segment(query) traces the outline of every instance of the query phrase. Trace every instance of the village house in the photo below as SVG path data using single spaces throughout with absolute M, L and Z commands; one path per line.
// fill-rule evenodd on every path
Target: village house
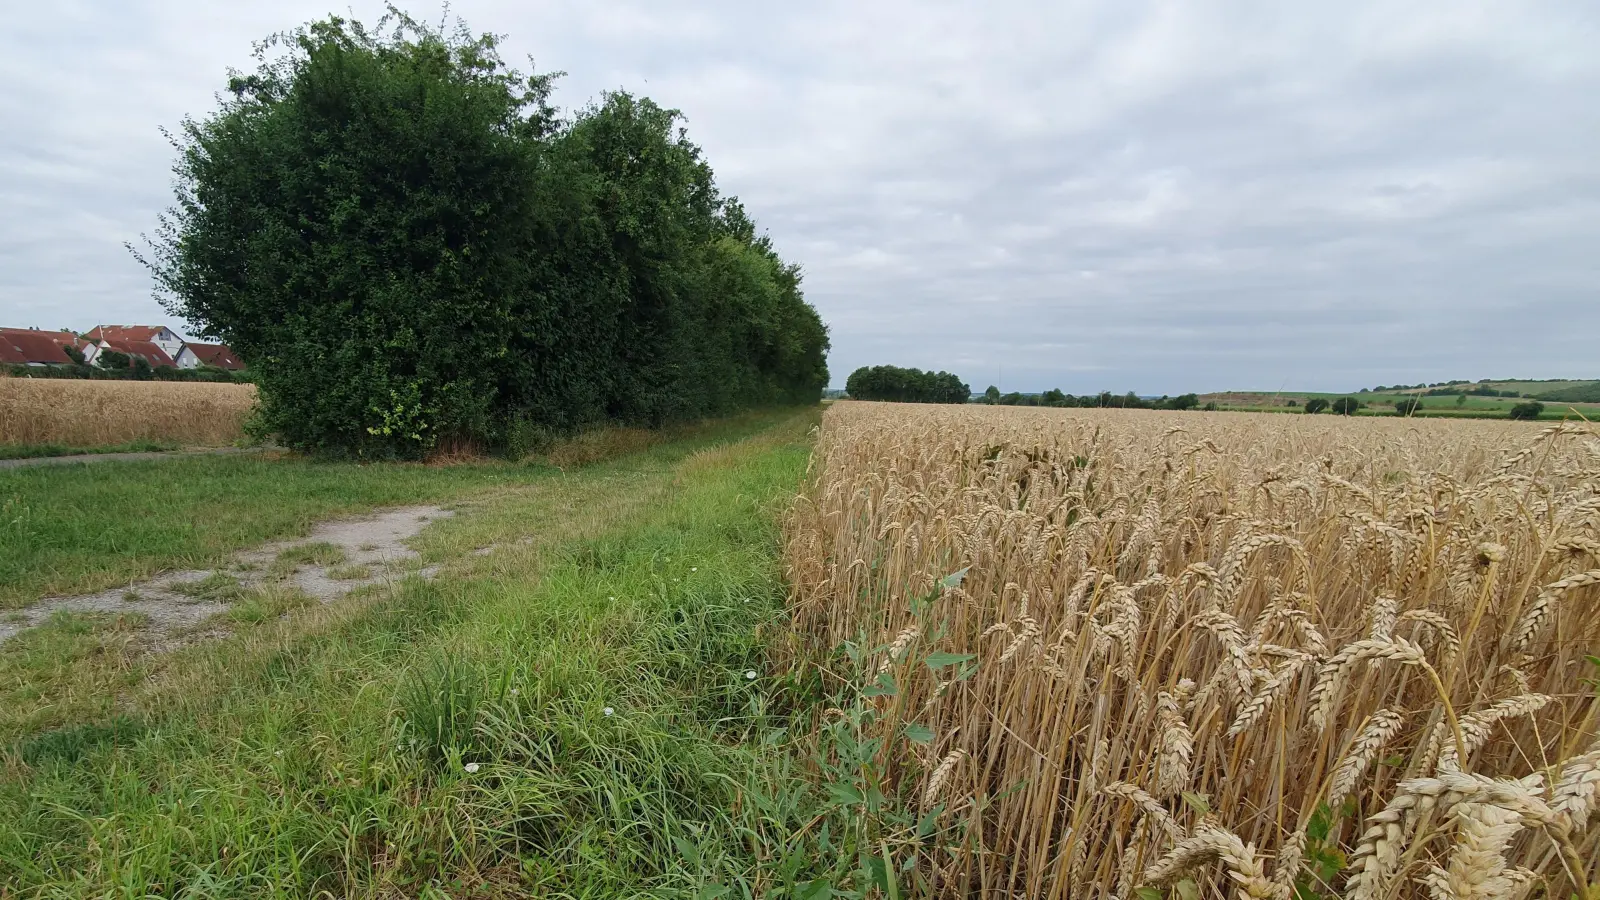
M 125 343 L 136 346 L 147 343 L 159 348 L 166 358 L 165 365 L 175 365 L 174 359 L 185 343 L 178 334 L 165 326 L 133 325 L 108 325 L 95 327 L 85 335 L 89 340 L 97 342 Z M 141 356 L 148 349 L 140 346 Z
M 66 349 L 70 347 L 83 354 L 86 362 L 92 362 L 100 350 L 97 346 L 68 331 L 51 331 L 36 329 L 10 328 L 0 328 L 0 364 L 35 366 L 68 365 L 76 362 Z
M 179 356 L 180 367 L 188 368 L 197 365 L 206 365 L 233 371 L 243 370 L 246 366 L 227 345 L 190 342 L 186 344 L 183 352 L 194 361 L 185 364 L 183 356 Z
M 104 350 L 117 351 L 135 360 L 142 359 L 154 369 L 164 366 L 183 369 L 210 366 L 232 371 L 244 370 L 244 362 L 225 344 L 184 342 L 181 336 L 166 326 L 134 325 L 105 325 L 94 328 L 82 338 L 69 331 L 51 331 L 34 328 L 0 328 L 0 365 L 21 365 L 34 366 L 67 365 L 77 362 L 66 348 L 73 348 L 83 356 L 83 363 L 94 364 Z

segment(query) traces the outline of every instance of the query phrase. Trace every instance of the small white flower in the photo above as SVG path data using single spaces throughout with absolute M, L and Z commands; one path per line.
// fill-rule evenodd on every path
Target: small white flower
M 750 603 L 750 598 L 746 598 L 742 601 L 746 604 Z
M 610 602 L 614 602 L 618 599 L 614 596 L 611 596 L 607 598 Z
M 690 571 L 693 572 L 697 572 L 699 568 L 695 567 L 691 567 Z
M 509 694 L 514 697 L 519 695 L 519 690 L 516 688 L 510 688 Z
M 274 752 L 274 756 L 279 757 L 283 756 L 283 750 L 278 750 Z
M 745 678 L 748 680 L 755 680 L 757 677 L 757 673 L 753 670 L 747 670 L 745 673 Z
M 613 715 L 615 711 L 613 707 L 607 706 L 602 709 L 603 715 L 608 717 Z
M 464 766 L 464 770 L 469 774 L 474 774 L 478 772 L 480 767 L 478 763 L 472 762 L 473 763 L 468 763 Z

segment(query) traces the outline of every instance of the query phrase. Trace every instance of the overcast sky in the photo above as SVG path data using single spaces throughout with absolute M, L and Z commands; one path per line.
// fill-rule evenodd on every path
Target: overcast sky
M 1216 3 L 1066 2 L 551 3 L 477 0 L 452 6 L 474 30 L 505 34 L 508 59 L 566 73 L 556 99 L 570 109 L 619 86 L 682 110 L 727 193 L 738 195 L 785 256 L 804 265 L 806 293 L 832 328 L 834 385 L 860 364 L 950 368 L 978 389 L 1167 392 L 1243 389 L 1350 390 L 1371 384 L 1486 377 L 1600 377 L 1600 4 L 1593 2 Z M 337 10 L 375 21 L 377 3 L 55 0 L 8 9 L 0 56 L 0 325 L 57 327 L 168 321 L 124 243 L 151 229 L 171 198 L 171 150 L 159 130 L 212 109 L 229 67 L 249 67 L 251 41 Z M 418 17 L 438 20 L 439 5 L 409 4 Z

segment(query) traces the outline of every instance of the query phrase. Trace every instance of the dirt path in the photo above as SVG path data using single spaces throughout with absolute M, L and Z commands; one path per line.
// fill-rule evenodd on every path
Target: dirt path
M 138 461 L 179 458 L 198 456 L 264 452 L 260 448 L 214 448 L 210 449 L 69 455 L 0 460 L 0 470 L 46 465 L 62 465 L 78 463 L 93 463 L 113 461 Z
M 229 564 L 212 569 L 176 572 L 94 594 L 46 599 L 30 607 L 8 613 L 0 622 L 0 643 L 41 623 L 58 611 L 119 614 L 133 613 L 143 617 L 147 641 L 153 649 L 168 649 L 200 639 L 225 635 L 226 628 L 200 629 L 207 620 L 229 609 L 231 602 L 250 589 L 273 585 L 294 589 L 324 604 L 359 587 L 402 578 L 411 571 L 407 563 L 418 555 L 404 543 L 433 520 L 452 516 L 453 512 L 434 506 L 395 507 L 364 517 L 322 523 L 306 538 L 269 544 L 237 554 Z M 419 569 L 415 573 L 431 578 L 431 569 Z

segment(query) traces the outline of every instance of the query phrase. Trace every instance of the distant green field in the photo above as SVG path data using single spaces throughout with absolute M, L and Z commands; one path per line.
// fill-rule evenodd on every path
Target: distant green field
M 1384 415 L 1393 413 L 1395 402 L 1415 397 L 1415 392 L 1351 393 L 1329 393 L 1294 391 L 1268 392 L 1238 391 L 1200 395 L 1202 403 L 1215 402 L 1219 409 L 1245 411 L 1292 412 L 1312 398 L 1320 397 L 1331 402 L 1341 397 L 1355 397 L 1365 405 L 1359 415 Z M 1421 397 L 1422 404 L 1417 416 L 1502 417 L 1516 404 L 1526 402 L 1524 398 L 1491 397 L 1468 394 L 1463 402 L 1458 402 L 1458 395 Z M 1557 420 L 1572 417 L 1575 411 L 1588 420 L 1600 419 L 1600 402 L 1561 402 L 1541 400 L 1545 407 L 1541 419 Z M 1564 382 L 1574 387 L 1592 383 L 1600 387 L 1600 382 Z M 1296 403 L 1293 407 L 1287 405 L 1291 399 Z

